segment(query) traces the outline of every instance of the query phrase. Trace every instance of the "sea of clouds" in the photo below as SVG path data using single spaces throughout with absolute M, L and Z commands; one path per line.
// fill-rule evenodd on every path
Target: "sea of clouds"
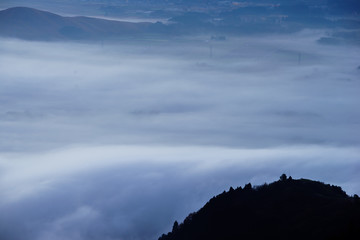
M 275 180 L 283 173 L 299 178 L 310 178 L 341 186 L 349 194 L 360 193 L 360 113 L 358 109 L 360 98 L 359 62 L 360 48 L 355 46 L 322 46 L 316 42 L 325 33 L 318 31 L 305 31 L 290 35 L 232 38 L 222 41 L 210 41 L 207 36 L 159 41 L 135 41 L 87 43 L 31 42 L 9 39 L 0 39 L 0 238 L 10 240 L 33 239 L 37 240 L 130 239 L 155 239 L 163 233 L 169 231 L 174 220 L 182 221 L 186 215 L 199 209 L 207 200 L 232 186 L 236 187 L 250 182 L 256 185 Z

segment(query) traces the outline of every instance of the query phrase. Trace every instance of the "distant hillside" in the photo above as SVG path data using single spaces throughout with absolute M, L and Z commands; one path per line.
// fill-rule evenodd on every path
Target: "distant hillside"
M 122 37 L 143 35 L 149 33 L 161 33 L 164 29 L 161 23 L 154 24 L 145 22 L 143 23 L 136 23 L 106 20 L 86 17 L 64 17 L 48 12 L 30 8 L 22 7 L 16 7 L 0 11 L 0 36 L 7 37 L 13 37 L 30 40 L 60 40 L 97 39 L 120 38 Z
M 243 188 L 231 189 L 213 198 L 202 208 L 197 212 L 189 215 L 182 224 L 174 223 L 172 232 L 162 235 L 158 240 L 225 240 L 258 239 L 317 239 L 360 239 L 360 201 L 358 196 L 350 197 L 338 186 L 332 186 L 320 182 L 303 179 L 294 180 L 283 175 L 279 181 L 252 188 L 250 183 Z
M 350 43 L 359 44 L 359 28 L 360 24 L 359 15 L 359 4 L 353 4 L 351 9 L 348 5 L 355 0 L 349 0 L 342 4 L 337 0 L 332 0 L 330 6 L 325 0 L 311 1 L 300 0 L 278 4 L 263 3 L 255 1 L 246 5 L 222 6 L 214 7 L 206 6 L 200 12 L 198 8 L 174 12 L 163 6 L 162 10 L 150 12 L 156 17 L 156 13 L 168 15 L 168 24 L 144 22 L 138 23 L 108 20 L 88 17 L 65 17 L 48 12 L 26 7 L 15 7 L 0 11 L 0 37 L 13 37 L 28 40 L 40 40 L 44 41 L 59 40 L 115 40 L 132 37 L 145 38 L 159 37 L 164 38 L 175 36 L 200 34 L 240 36 L 252 34 L 275 33 L 291 33 L 307 28 L 334 29 L 324 38 L 319 40 L 319 43 L 329 44 Z M 341 11 L 342 15 L 333 9 L 346 9 Z
M 320 0 L 316 2 L 300 0 L 301 4 L 294 2 L 286 4 L 266 4 L 254 3 L 242 6 L 212 8 L 208 7 L 201 11 L 197 10 L 181 11 L 174 13 L 166 8 L 160 11 L 169 17 L 168 24 L 146 22 L 136 23 L 78 16 L 79 17 L 65 17 L 48 12 L 26 7 L 15 7 L 0 11 L 0 37 L 9 37 L 30 40 L 52 41 L 65 40 L 115 40 L 131 38 L 143 39 L 160 37 L 161 39 L 176 36 L 205 34 L 210 35 L 233 36 L 240 36 L 253 34 L 276 33 L 291 33 L 307 28 L 324 29 L 333 30 L 326 36 L 318 41 L 323 44 L 360 44 L 359 29 L 360 23 L 358 5 L 354 5 L 354 11 L 344 11 L 344 15 L 340 15 L 335 11 L 331 11 L 331 7 Z M 340 4 L 337 0 L 333 0 L 331 6 L 338 6 L 349 7 L 345 4 Z M 156 15 L 155 11 L 151 13 Z M 354 0 L 346 0 L 350 2 Z

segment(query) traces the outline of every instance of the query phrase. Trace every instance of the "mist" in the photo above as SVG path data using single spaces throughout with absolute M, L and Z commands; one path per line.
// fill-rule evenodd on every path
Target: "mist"
M 147 43 L 100 44 L 44 43 L 3 40 L 1 48 L 1 96 L 2 108 L 1 117 L 2 139 L 8 139 L 0 145 L 1 151 L 46 149 L 74 144 L 129 144 L 206 145 L 242 147 L 263 147 L 304 144 L 347 145 L 354 146 L 359 144 L 359 137 L 353 134 L 359 128 L 358 97 L 359 81 L 358 58 L 359 48 L 349 46 L 321 46 L 316 41 L 322 33 L 304 32 L 298 34 L 260 38 L 236 38 L 223 42 L 209 42 L 206 37 L 184 40 Z
M 203 35 L 163 40 L 85 43 L 24 41 L 4 38 L 0 39 L 0 226 L 0 239 L 71 240 L 94 239 L 157 239 L 161 234 L 170 230 L 174 220 L 182 221 L 188 214 L 197 210 L 213 196 L 232 187 L 242 186 L 249 182 L 256 185 L 276 180 L 283 172 L 295 178 L 310 178 L 341 186 L 348 194 L 360 193 L 360 137 L 359 86 L 359 47 L 355 45 L 320 45 L 317 40 L 326 35 L 325 31 L 305 30 L 297 33 L 290 34 L 229 38 L 225 41 L 214 41 Z

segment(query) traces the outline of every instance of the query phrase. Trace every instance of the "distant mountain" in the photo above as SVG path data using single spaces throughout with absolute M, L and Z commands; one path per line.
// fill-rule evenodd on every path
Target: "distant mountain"
M 305 239 L 309 240 L 332 239 L 360 239 L 360 201 L 359 196 L 349 197 L 340 187 L 304 179 L 294 180 L 282 174 L 281 180 L 253 188 L 250 183 L 243 188 L 232 189 L 214 197 L 202 208 L 198 212 L 190 214 L 180 225 L 175 221 L 172 231 L 161 236 L 158 240 L 214 240 L 271 239 Z
M 26 7 L 16 7 L 0 11 L 0 36 L 7 37 L 12 37 L 30 40 L 59 40 L 102 39 L 117 38 L 142 35 L 150 33 L 154 34 L 164 32 L 164 28 L 161 23 L 150 23 L 146 22 L 140 23 L 136 23 L 117 21 L 113 21 L 95 18 L 85 17 L 65 17 L 48 12 Z
M 201 34 L 239 36 L 262 33 L 291 33 L 307 28 L 333 29 L 333 33 L 318 42 L 325 44 L 351 43 L 360 44 L 359 32 L 360 21 L 358 11 L 358 4 L 354 4 L 352 12 L 338 15 L 324 0 L 311 1 L 305 0 L 300 0 L 285 4 L 271 4 L 265 1 L 254 1 L 241 5 L 221 6 L 228 1 L 211 1 L 221 5 L 212 7 L 210 3 L 203 8 L 194 8 L 173 12 L 173 8 L 164 8 L 157 11 L 149 11 L 153 14 L 168 15 L 167 24 L 146 22 L 138 23 L 108 20 L 81 16 L 75 17 L 66 17 L 48 12 L 26 7 L 15 7 L 0 11 L 0 37 L 11 37 L 29 40 L 55 41 L 62 40 L 115 40 L 131 38 L 152 38 L 156 37 L 165 38 L 182 35 L 197 35 Z M 349 4 L 342 4 L 337 0 L 331 0 L 333 6 L 337 6 L 348 9 Z M 351 3 L 355 0 L 346 0 L 347 3 Z M 150 14 L 146 11 L 142 10 L 143 14 Z M 333 11 L 335 15 L 331 15 Z

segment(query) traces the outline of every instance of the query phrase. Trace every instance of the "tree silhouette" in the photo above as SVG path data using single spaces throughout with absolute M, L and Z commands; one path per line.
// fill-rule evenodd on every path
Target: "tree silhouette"
M 177 221 L 175 221 L 173 225 L 172 232 L 176 232 L 179 228 L 179 225 Z
M 251 183 L 249 183 L 244 186 L 244 190 L 251 190 L 252 188 L 252 187 Z
M 280 177 L 281 182 L 282 181 L 286 181 L 287 179 L 287 178 L 286 174 L 283 173 Z

